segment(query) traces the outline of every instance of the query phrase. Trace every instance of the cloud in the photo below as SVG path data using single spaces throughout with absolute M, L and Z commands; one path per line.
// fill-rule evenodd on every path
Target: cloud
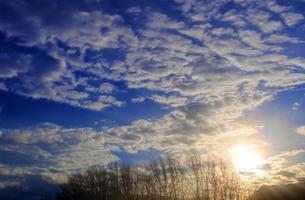
M 8 89 L 4 83 L 0 83 L 0 90 L 6 91 Z
M 21 46 L 35 45 L 40 56 L 18 50 L 2 56 L 3 63 L 10 67 L 3 67 L 1 75 L 8 90 L 20 94 L 36 98 L 46 98 L 54 101 L 67 103 L 71 105 L 96 110 L 100 110 L 108 106 L 121 106 L 125 103 L 116 99 L 116 93 L 121 92 L 112 84 L 105 82 L 96 89 L 96 85 L 91 82 L 95 79 L 102 80 L 121 81 L 125 82 L 129 89 L 136 88 L 142 88 L 158 92 L 178 92 L 178 94 L 170 97 L 172 102 L 176 101 L 186 105 L 191 102 L 183 98 L 191 98 L 196 99 L 197 103 L 203 101 L 212 101 L 211 96 L 221 96 L 220 94 L 233 93 L 237 92 L 236 88 L 246 84 L 249 90 L 244 93 L 252 92 L 270 97 L 267 91 L 257 91 L 254 86 L 266 81 L 265 86 L 284 88 L 288 86 L 300 84 L 304 81 L 303 75 L 288 71 L 294 66 L 304 67 L 304 63 L 294 61 L 281 53 L 284 48 L 279 42 L 286 42 L 299 43 L 300 39 L 285 35 L 279 34 L 283 27 L 280 20 L 274 20 L 271 12 L 281 13 L 290 10 L 282 8 L 275 3 L 252 5 L 248 2 L 234 2 L 242 5 L 245 9 L 239 12 L 233 9 L 221 14 L 219 9 L 226 5 L 227 1 L 216 1 L 208 5 L 198 1 L 181 3 L 176 7 L 190 22 L 175 19 L 163 13 L 147 9 L 150 14 L 142 19 L 140 28 L 130 26 L 120 14 L 110 14 L 96 8 L 97 2 L 92 1 L 72 4 L 67 1 L 57 2 L 58 8 L 47 2 L 38 2 L 32 5 L 31 12 L 25 0 L 18 6 L 12 3 L 2 2 L 2 6 L 7 8 L 9 14 L 2 13 L 8 20 L 0 22 L 2 29 L 8 37 L 17 37 L 21 39 Z M 125 55 L 120 58 L 106 59 L 102 51 L 111 49 Z M 217 21 L 226 23 L 233 27 L 214 27 L 209 21 L 212 17 Z M 129 13 L 137 13 L 137 17 L 133 16 L 136 21 L 141 13 L 136 12 L 137 7 L 129 7 Z M 56 19 L 50 17 L 47 13 L 56 10 L 60 10 Z M 248 30 L 246 23 L 255 26 L 259 29 Z M 8 80 L 16 79 L 21 83 L 8 84 Z M 61 16 L 65 16 L 61 23 L 55 23 Z M 264 6 L 269 8 L 270 12 L 259 9 Z M 15 19 L 11 17 L 13 13 L 19 13 Z M 280 80 L 288 74 L 290 79 Z M 38 67 L 46 64 L 51 66 L 44 68 Z M 88 10 L 83 10 L 83 3 L 87 6 Z M 46 13 L 38 10 L 48 8 Z M 113 99 L 115 103 L 109 103 L 109 99 Z M 32 70 L 32 62 L 36 67 Z M 81 72 L 84 76 L 76 76 Z M 190 12 L 191 7 L 195 12 Z
M 283 28 L 283 24 L 279 21 L 272 20 L 271 18 L 271 14 L 267 12 L 263 11 L 253 10 L 249 10 L 248 12 L 249 20 L 252 24 L 260 28 L 263 32 L 268 33 L 272 33 L 278 31 L 279 31 Z
M 115 91 L 116 90 L 117 90 L 115 86 L 113 84 L 107 83 L 103 83 L 100 85 L 99 92 L 103 93 L 107 93 L 105 94 L 110 93 L 111 93 Z
M 261 181 L 264 183 L 268 182 L 268 183 L 272 184 L 295 183 L 300 181 L 304 176 L 303 169 L 304 171 L 304 162 L 300 161 L 296 161 L 292 162 L 293 158 L 295 161 L 295 157 L 300 156 L 305 153 L 303 149 L 291 149 L 293 150 L 284 151 L 272 156 L 268 157 L 266 160 L 264 165 L 260 167 L 261 173 L 261 177 L 255 177 L 259 180 L 257 181 Z
M 283 17 L 284 21 L 287 26 L 294 26 L 299 23 L 304 19 L 303 15 L 297 13 L 293 13 L 285 12 L 287 13 L 282 13 L 281 16 Z
M 283 34 L 273 34 L 269 36 L 265 41 L 268 43 L 276 43 L 274 44 L 281 43 L 293 43 L 297 44 L 300 43 L 304 43 L 304 41 L 302 41 L 297 38 L 288 36 L 289 35 Z
M 38 175 L 23 175 L 22 177 L 8 176 L 7 179 L 10 179 L 10 181 L 7 181 L 7 187 L 2 188 L 0 191 L 0 195 L 6 199 L 23 199 L 27 200 L 34 199 L 38 199 L 42 197 L 40 196 L 53 196 L 58 190 L 58 186 L 54 184 L 48 182 Z
M 33 2 L 28 6 L 30 2 L 26 0 L 19 2 L 8 2 L 2 1 L 1 4 L 2 10 L 7 10 L 7 12 L 2 12 L 1 30 L 2 29 L 10 36 L 20 37 L 24 41 L 29 44 L 41 45 L 53 39 L 57 39 L 69 44 L 67 46 L 85 47 L 86 43 L 90 44 L 93 48 L 100 48 L 104 46 L 110 47 L 114 47 L 118 45 L 116 41 L 121 35 L 114 33 L 111 37 L 106 33 L 100 35 L 100 29 L 103 27 L 107 29 L 111 26 L 115 27 L 118 16 L 114 15 L 112 16 L 104 14 L 95 8 L 99 3 L 94 1 L 80 2 L 72 3 L 68 1 L 56 1 L 55 4 L 48 2 Z M 89 13 L 83 8 L 87 6 L 90 11 Z M 51 15 L 56 12 L 56 17 Z M 12 13 L 16 17 L 11 17 Z
M 276 13 L 281 13 L 285 11 L 287 11 L 291 8 L 278 4 L 277 1 L 275 1 L 271 0 L 273 1 L 268 1 L 267 3 L 267 7 L 272 11 Z
M 133 98 L 131 100 L 132 103 L 140 103 L 145 101 L 145 97 L 141 96 Z
M 294 102 L 292 106 L 292 110 L 295 110 L 293 111 L 300 109 L 298 108 L 302 105 L 298 102 Z
M 175 11 L 175 15 L 147 6 L 144 13 L 139 12 L 141 6 L 134 6 L 120 12 L 115 9 L 112 13 L 100 10 L 106 2 L 88 1 L 38 1 L 29 5 L 27 0 L 20 1 L 0 1 L 1 10 L 0 15 L 0 29 L 5 35 L 2 45 L 6 44 L 5 52 L 0 52 L 0 88 L 15 93 L 34 98 L 42 98 L 88 109 L 99 111 L 106 107 L 122 107 L 127 103 L 117 95 L 122 92 L 116 83 L 126 85 L 126 90 L 145 89 L 147 93 L 131 99 L 131 103 L 140 103 L 147 99 L 172 107 L 171 111 L 159 119 L 153 120 L 139 119 L 128 125 L 120 125 L 99 130 L 88 128 L 68 128 L 52 125 L 23 129 L 1 129 L 0 149 L 44 161 L 38 167 L 47 173 L 52 171 L 45 163 L 57 170 L 66 172 L 75 169 L 81 169 L 91 165 L 105 164 L 119 159 L 111 152 L 117 150 L 132 152 L 154 148 L 167 153 L 181 152 L 183 150 L 196 150 L 200 152 L 211 148 L 224 133 L 231 135 L 247 135 L 256 133 L 257 128 L 241 128 L 242 124 L 235 122 L 247 112 L 272 99 L 280 92 L 305 83 L 305 76 L 301 69 L 305 69 L 305 62 L 304 58 L 286 54 L 288 47 L 303 43 L 302 39 L 285 31 L 285 25 L 292 26 L 301 22 L 301 14 L 291 14 L 293 8 L 282 6 L 275 2 L 233 1 L 241 10 L 227 9 L 229 1 L 225 0 L 208 2 L 202 1 L 177 1 L 172 5 Z
M 301 126 L 297 128 L 296 131 L 297 133 L 301 135 L 305 135 L 305 126 Z
M 122 21 L 119 15 L 109 15 L 105 14 L 100 10 L 95 9 L 97 2 L 91 1 L 72 4 L 67 1 L 60 1 L 51 3 L 45 2 L 31 2 L 29 7 L 27 0 L 9 3 L 4 1 L 0 1 L 0 9 L 7 12 L 1 12 L 1 19 L 6 19 L 0 21 L 0 29 L 7 37 L 3 44 L 10 47 L 6 51 L 0 54 L 0 62 L 1 66 L 0 77 L 9 83 L 11 79 L 18 80 L 13 84 L 4 83 L 8 91 L 35 98 L 44 98 L 73 105 L 90 109 L 99 109 L 106 106 L 98 106 L 95 104 L 100 104 L 100 99 L 90 105 L 87 103 L 92 101 L 92 96 L 110 92 L 109 84 L 101 86 L 100 91 L 78 91 L 83 83 L 87 88 L 91 87 L 89 81 L 81 82 L 75 76 L 81 64 L 83 72 L 89 63 L 83 62 L 83 57 L 88 50 L 99 50 L 105 48 L 131 48 L 135 38 L 128 27 L 119 25 Z M 18 46 L 9 40 L 14 36 L 21 40 Z M 90 11 L 83 10 L 84 6 L 88 6 Z M 56 17 L 50 13 L 57 13 Z M 128 40 L 129 45 L 124 45 Z M 65 67 L 68 62 L 69 68 Z M 112 105 L 119 105 L 117 102 Z M 91 60 L 95 60 L 92 56 Z
M 299 13 L 295 13 L 295 11 L 292 6 L 288 6 L 280 5 L 278 2 L 274 1 L 270 1 L 267 3 L 267 7 L 272 11 L 275 13 L 279 14 L 282 19 L 287 26 L 292 27 L 299 23 L 304 19 L 303 15 Z
M 37 159 L 41 160 L 34 165 L 39 168 L 47 170 L 51 170 L 52 168 L 60 170 L 79 169 L 85 168 L 88 166 L 106 164 L 117 159 L 111 153 L 112 147 L 107 145 L 105 142 L 106 136 L 89 128 L 69 129 L 64 128 L 50 124 L 44 124 L 46 125 L 33 129 L 24 130 L 12 129 L 1 129 L 1 149 L 17 153 L 22 153 L 25 158 L 30 159 Z M 24 166 L 31 166 L 29 163 Z M 16 160 L 16 162 L 21 162 L 23 161 Z
M 90 108 L 90 109 L 99 111 L 106 107 L 113 106 L 120 107 L 124 105 L 124 102 L 118 100 L 114 97 L 112 96 L 108 96 L 102 95 L 100 96 L 99 96 L 97 100 L 87 100 L 82 102 L 79 106 L 82 107 Z
M 177 107 L 182 106 L 187 104 L 187 101 L 188 99 L 184 97 L 169 96 L 167 97 L 165 96 L 155 95 L 150 98 L 150 99 L 158 103 L 168 105 L 172 107 Z
M 241 27 L 247 24 L 246 19 L 245 21 L 245 16 L 244 16 L 237 11 L 232 9 L 233 10 L 231 10 L 227 12 L 222 16 L 221 15 L 221 20 L 225 22 L 230 22 L 234 25 L 240 27 Z
M 13 92 L 37 98 L 45 98 L 75 106 L 96 110 L 111 106 L 121 107 L 126 103 L 115 95 L 120 91 L 113 85 L 106 81 L 111 79 L 111 83 L 118 81 L 126 83 L 128 89 L 148 89 L 153 94 L 133 99 L 132 102 L 139 102 L 148 98 L 176 109 L 155 123 L 164 125 L 157 132 L 165 133 L 167 131 L 179 134 L 190 132 L 206 135 L 217 133 L 217 127 L 226 127 L 229 123 L 242 116 L 244 111 L 252 109 L 273 98 L 276 93 L 305 82 L 305 75 L 296 71 L 296 67 L 305 68 L 304 59 L 285 56 L 283 43 L 300 43 L 301 39 L 287 35 L 283 35 L 281 31 L 284 27 L 280 19 L 272 18 L 273 12 L 287 12 L 287 10 L 274 4 L 263 4 L 253 5 L 247 1 L 234 3 L 240 4 L 244 9 L 238 12 L 232 8 L 223 14 L 219 9 L 226 6 L 227 1 L 215 1 L 208 5 L 201 1 L 181 2 L 176 7 L 187 20 L 178 20 L 170 16 L 152 9 L 147 9 L 149 15 L 143 16 L 140 27 L 131 27 L 122 16 L 114 13 L 110 14 L 97 9 L 93 2 L 85 3 L 89 10 L 83 11 L 81 6 L 64 1 L 56 3 L 60 8 L 59 18 L 64 12 L 68 14 L 61 23 L 57 23 L 47 15 L 36 10 L 32 14 L 24 4 L 18 7 L 12 4 L 2 3 L 12 11 L 19 10 L 18 21 L 11 19 L 3 23 L 8 36 L 21 37 L 24 46 L 33 45 L 43 53 L 40 59 L 36 60 L 37 70 L 29 70 L 34 55 L 18 51 L 16 55 L 24 65 L 13 64 L 3 72 L 6 87 Z M 110 60 L 103 57 L 101 50 L 110 48 L 122 51 L 124 56 Z M 51 7 L 49 12 L 56 10 L 48 2 L 32 5 L 41 8 Z M 217 27 L 210 23 L 211 19 L 224 23 L 226 27 Z M 26 20 L 32 28 L 28 30 L 22 26 L 17 31 L 16 24 L 24 24 Z M 41 70 L 40 66 L 48 59 L 52 62 L 46 70 Z M 9 84 L 7 80 L 18 79 L 20 84 Z M 105 81 L 97 87 L 93 80 L 101 80 Z M 186 122 L 175 116 L 186 116 Z M 134 7 L 128 10 L 133 13 L 138 10 Z M 270 11 L 261 8 L 271 6 Z M 166 124 L 177 126 L 173 128 Z M 36 87 L 36 83 L 43 83 Z M 190 138 L 184 141 L 194 140 Z

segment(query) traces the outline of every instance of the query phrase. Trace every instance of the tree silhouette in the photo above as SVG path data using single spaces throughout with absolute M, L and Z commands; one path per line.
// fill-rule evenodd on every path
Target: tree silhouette
M 169 157 L 153 162 L 144 168 L 138 168 L 127 165 L 115 163 L 108 168 L 102 167 L 92 167 L 83 173 L 77 173 L 70 176 L 65 184 L 61 185 L 61 189 L 56 200 L 164 200 L 186 200 L 190 199 L 195 200 L 242 200 L 247 199 L 249 193 L 244 191 L 248 191 L 240 180 L 237 173 L 233 170 L 231 166 L 222 160 L 213 158 L 205 159 L 195 155 L 190 155 L 184 162 L 173 159 Z

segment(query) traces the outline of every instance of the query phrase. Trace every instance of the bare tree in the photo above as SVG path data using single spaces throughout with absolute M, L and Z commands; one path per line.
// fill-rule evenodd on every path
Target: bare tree
M 114 163 L 109 168 L 101 167 L 97 167 L 89 168 L 85 173 L 78 173 L 71 175 L 66 183 L 61 186 L 61 190 L 58 195 L 57 200 L 153 200 L 233 200 L 243 200 L 247 199 L 248 186 L 239 179 L 238 175 L 228 163 L 220 159 L 212 158 L 204 159 L 197 155 L 191 155 L 182 162 L 174 159 L 170 157 L 162 158 L 157 161 L 153 162 L 146 167 L 141 169 L 127 165 Z

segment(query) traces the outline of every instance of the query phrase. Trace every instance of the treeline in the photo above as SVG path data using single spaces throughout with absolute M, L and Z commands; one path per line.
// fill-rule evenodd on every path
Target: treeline
M 252 192 L 254 188 L 242 182 L 229 164 L 220 159 L 204 159 L 194 155 L 183 161 L 175 160 L 169 157 L 152 163 L 144 168 L 139 168 L 117 163 L 113 164 L 109 167 L 95 167 L 89 168 L 86 172 L 74 174 L 70 176 L 65 184 L 61 185 L 61 190 L 57 196 L 57 200 L 191 200 L 245 200 Z

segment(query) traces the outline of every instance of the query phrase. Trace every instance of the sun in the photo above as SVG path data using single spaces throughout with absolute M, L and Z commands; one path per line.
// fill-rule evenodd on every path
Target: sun
M 264 163 L 262 158 L 258 151 L 254 150 L 256 149 L 252 146 L 247 144 L 239 144 L 235 146 L 230 150 L 230 156 L 232 160 L 233 164 L 236 169 L 237 170 L 241 172 L 247 171 L 251 171 L 254 172 L 258 170 L 259 166 L 260 166 Z

